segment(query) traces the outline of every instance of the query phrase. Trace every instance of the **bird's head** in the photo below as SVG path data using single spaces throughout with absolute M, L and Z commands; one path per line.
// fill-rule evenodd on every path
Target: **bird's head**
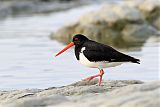
M 81 34 L 77 34 L 73 36 L 72 42 L 71 42 L 63 49 L 58 53 L 54 56 L 57 56 L 59 55 L 71 47 L 75 45 L 78 46 L 82 45 L 84 42 L 88 40 L 88 38 Z
M 72 42 L 75 44 L 73 45 L 78 45 L 76 46 L 81 45 L 87 40 L 88 40 L 88 38 L 81 34 L 77 34 L 73 37 Z

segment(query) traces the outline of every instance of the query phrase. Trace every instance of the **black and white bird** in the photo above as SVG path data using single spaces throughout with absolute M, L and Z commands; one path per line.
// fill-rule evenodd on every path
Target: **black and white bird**
M 69 48 L 75 45 L 75 55 L 78 61 L 82 64 L 91 68 L 98 68 L 100 72 L 99 74 L 91 76 L 87 78 L 83 79 L 84 80 L 89 80 L 89 81 L 94 78 L 99 76 L 100 77 L 99 81 L 99 85 L 101 85 L 102 79 L 102 77 L 104 73 L 103 68 L 113 67 L 121 64 L 126 62 L 130 62 L 140 64 L 140 60 L 130 56 L 122 53 L 116 50 L 111 47 L 110 46 L 95 42 L 95 41 L 90 40 L 85 36 L 81 34 L 76 34 L 73 38 L 72 42 L 69 44 L 62 50 L 58 53 L 55 55 L 57 56 L 64 52 L 65 51 Z

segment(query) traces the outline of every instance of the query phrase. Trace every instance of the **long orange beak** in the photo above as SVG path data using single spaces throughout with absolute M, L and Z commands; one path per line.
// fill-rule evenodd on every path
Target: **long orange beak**
M 68 44 L 65 48 L 55 55 L 55 57 L 59 55 L 74 45 L 74 42 L 72 42 Z

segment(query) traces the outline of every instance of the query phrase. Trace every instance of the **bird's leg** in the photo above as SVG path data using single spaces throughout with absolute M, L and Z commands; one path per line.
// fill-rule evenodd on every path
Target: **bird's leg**
M 99 83 L 99 85 L 101 85 L 102 79 L 102 77 L 104 73 L 103 69 L 99 69 L 100 73 L 96 75 L 91 76 L 84 79 L 82 80 L 88 80 L 89 81 L 96 77 L 100 76 Z
M 99 87 L 101 85 L 102 79 L 104 73 L 103 69 L 99 69 L 100 71 L 100 76 L 99 83 Z
M 98 75 L 95 75 L 88 77 L 84 79 L 81 79 L 86 81 L 87 79 L 89 81 L 96 77 L 100 76 L 100 74 L 96 74 Z

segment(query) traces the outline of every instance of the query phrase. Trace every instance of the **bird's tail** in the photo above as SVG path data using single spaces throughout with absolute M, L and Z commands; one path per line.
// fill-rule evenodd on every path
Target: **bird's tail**
M 135 63 L 140 64 L 140 60 L 135 58 L 132 58 L 131 62 Z
M 125 54 L 121 54 L 123 55 L 123 61 L 125 61 L 135 63 L 140 64 L 140 60 L 131 56 Z

